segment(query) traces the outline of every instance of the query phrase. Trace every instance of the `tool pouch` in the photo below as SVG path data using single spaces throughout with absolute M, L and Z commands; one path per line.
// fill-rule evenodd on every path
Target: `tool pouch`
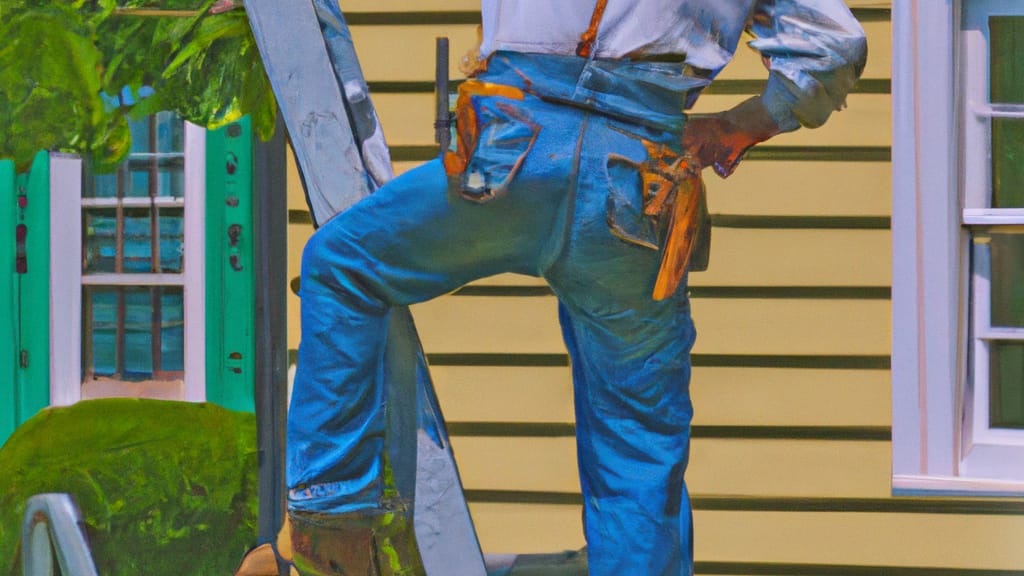
M 471 80 L 460 85 L 458 102 L 456 107 L 457 149 L 446 153 L 443 164 L 450 178 L 457 178 L 458 191 L 465 199 L 482 203 L 504 195 L 537 138 L 540 128 L 518 103 L 524 99 L 524 93 L 516 88 Z
M 707 266 L 710 235 L 704 187 L 699 168 L 685 155 L 679 155 L 665 146 L 641 139 L 648 153 L 647 159 L 639 162 L 619 154 L 609 154 L 607 166 L 610 190 L 607 202 L 606 220 L 612 234 L 627 242 L 662 252 L 662 260 L 653 293 L 654 300 L 662 300 L 672 295 L 687 271 L 705 270 Z

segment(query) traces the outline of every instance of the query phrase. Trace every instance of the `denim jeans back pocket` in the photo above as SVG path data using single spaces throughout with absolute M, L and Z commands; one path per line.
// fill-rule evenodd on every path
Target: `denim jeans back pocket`
M 498 97 L 477 96 L 472 98 L 476 124 L 476 145 L 467 161 L 460 179 L 460 194 L 473 202 L 485 202 L 505 194 L 536 140 L 541 127 L 533 121 L 520 102 Z

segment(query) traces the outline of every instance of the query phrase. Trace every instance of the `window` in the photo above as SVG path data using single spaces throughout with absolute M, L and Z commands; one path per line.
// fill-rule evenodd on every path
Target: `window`
M 971 2 L 965 9 L 963 40 L 964 133 L 963 158 L 963 223 L 971 240 L 971 270 L 968 361 L 965 391 L 965 416 L 962 473 L 985 478 L 1024 479 L 1024 355 L 1024 52 L 1024 11 L 1018 6 L 1009 12 L 992 2 Z
M 932 490 L 1001 493 L 1024 493 L 1024 162 L 1024 7 L 1017 0 L 963 0 L 958 3 L 894 3 L 894 168 L 893 405 L 894 489 L 900 491 Z
M 204 400 L 204 238 L 203 229 L 205 132 L 170 113 L 161 113 L 131 123 L 132 149 L 126 161 L 115 172 L 86 179 L 81 201 L 81 305 L 82 315 L 81 398 L 112 396 L 141 396 L 185 400 Z

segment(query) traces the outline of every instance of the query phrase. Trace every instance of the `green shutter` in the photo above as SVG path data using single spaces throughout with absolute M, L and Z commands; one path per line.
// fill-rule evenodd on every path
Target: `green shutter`
M 17 425 L 15 402 L 17 354 L 17 332 L 15 294 L 16 279 L 15 266 L 16 245 L 15 238 L 15 221 L 17 204 L 14 165 L 12 161 L 0 161 L 0 229 L 4 236 L 0 242 L 0 441 L 4 440 L 13 432 Z
M 249 117 L 208 133 L 207 140 L 206 213 L 206 269 L 207 399 L 230 409 L 253 412 L 255 408 L 254 384 L 255 380 L 255 316 L 254 273 L 252 132 Z
M 27 198 L 27 205 L 20 216 L 28 228 L 26 247 L 28 268 L 26 274 L 19 274 L 20 326 L 20 354 L 18 386 L 18 413 L 19 423 L 30 418 L 50 404 L 49 384 L 50 374 L 50 236 L 50 160 L 48 152 L 41 151 L 36 156 L 28 174 L 20 176 Z
M 4 440 L 20 424 L 50 404 L 50 343 L 50 285 L 50 165 L 48 153 L 44 151 L 37 154 L 28 174 L 15 175 L 10 162 L 0 162 L 0 228 L 11 235 L 2 242 L 0 290 L 0 346 L 3 356 L 0 360 L 0 405 L 0 435 Z M 17 240 L 24 229 L 23 243 Z

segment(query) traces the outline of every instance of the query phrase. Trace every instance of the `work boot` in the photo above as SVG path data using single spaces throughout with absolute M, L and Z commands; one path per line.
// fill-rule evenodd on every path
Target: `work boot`
M 301 576 L 425 576 L 415 539 L 412 521 L 402 512 L 374 509 L 342 514 L 325 514 L 289 511 L 286 530 L 290 530 L 291 561 Z

